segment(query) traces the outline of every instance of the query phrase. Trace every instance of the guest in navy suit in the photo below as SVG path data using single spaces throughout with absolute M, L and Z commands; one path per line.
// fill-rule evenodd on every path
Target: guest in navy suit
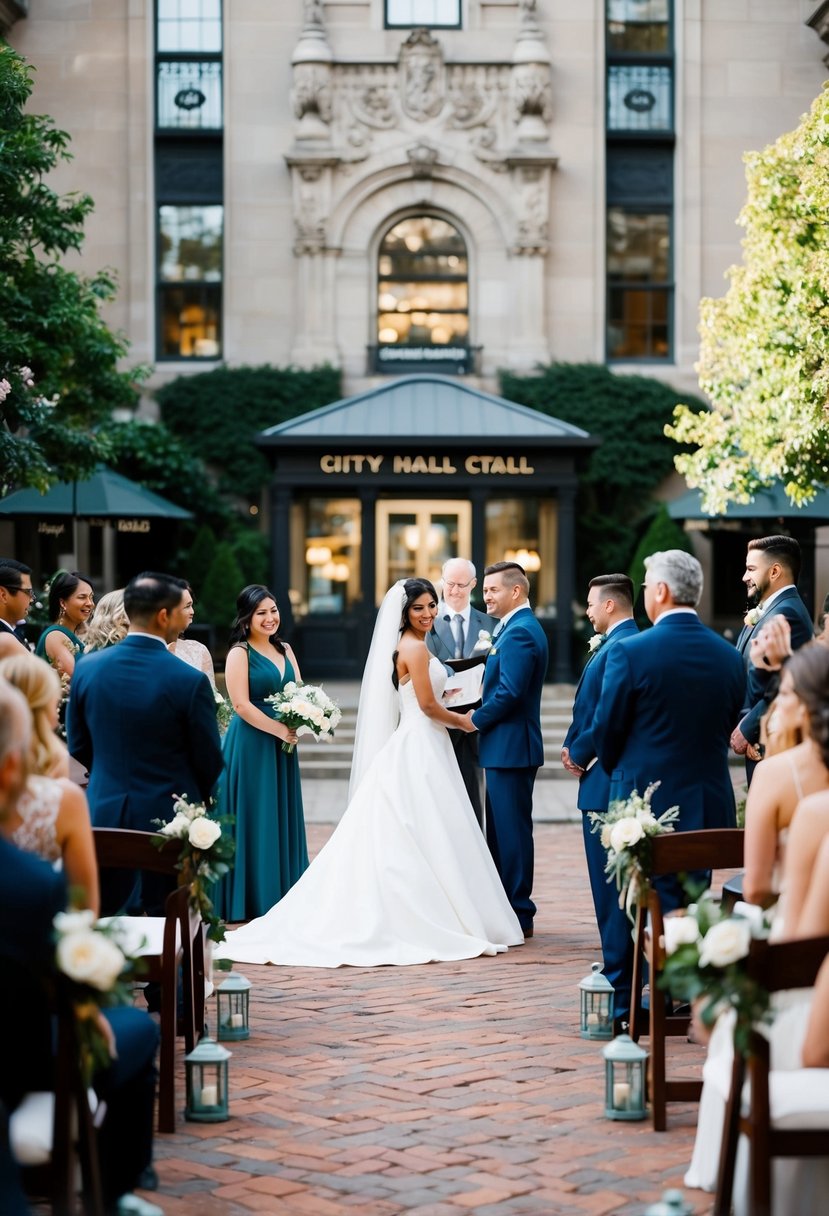
M 497 562 L 484 570 L 484 598 L 488 613 L 500 621 L 486 665 L 481 706 L 468 716 L 480 735 L 480 762 L 486 773 L 486 812 L 487 840 L 508 898 L 527 938 L 532 936 L 536 907 L 531 897 L 534 861 L 532 829 L 533 788 L 538 767 L 543 764 L 543 744 L 540 723 L 540 704 L 548 660 L 547 639 L 528 602 L 529 585 L 524 569 L 514 562 Z
M 669 550 L 647 557 L 644 599 L 646 612 L 655 627 L 616 643 L 607 654 L 602 690 L 592 727 L 598 761 L 610 775 L 609 801 L 627 798 L 634 789 L 641 794 L 653 782 L 661 782 L 651 801 L 656 816 L 675 804 L 681 809 L 676 830 L 735 827 L 735 799 L 728 766 L 729 740 L 735 716 L 744 700 L 745 675 L 742 660 L 735 648 L 699 621 L 695 608 L 703 587 L 702 569 L 697 559 L 680 550 Z M 673 877 L 656 880 L 666 911 L 678 907 L 682 901 L 681 888 Z
M 484 659 L 490 646 L 478 648 L 481 632 L 491 636 L 497 625 L 496 620 L 479 611 L 470 602 L 472 592 L 477 584 L 476 569 L 473 563 L 464 558 L 452 558 L 444 564 L 442 572 L 442 594 L 433 628 L 425 637 L 428 650 L 446 664 L 447 659 L 469 658 L 476 652 Z M 449 735 L 466 789 L 480 826 L 484 824 L 483 777 L 479 761 L 479 740 L 477 732 L 450 729 Z
M 606 853 L 597 834 L 592 832 L 588 812 L 605 812 L 608 808 L 610 789 L 610 773 L 598 762 L 593 734 L 593 720 L 601 693 L 606 662 L 613 646 L 624 639 L 636 635 L 638 630 L 632 615 L 634 594 L 632 579 L 622 573 L 596 576 L 589 584 L 586 614 L 600 640 L 588 659 L 577 688 L 573 709 L 573 718 L 564 741 L 561 756 L 565 768 L 579 778 L 578 807 L 583 813 L 583 832 L 588 872 L 602 947 L 605 975 L 615 990 L 614 1008 L 616 1023 L 628 1022 L 630 1010 L 630 976 L 627 964 L 631 929 L 627 916 L 619 907 L 617 890 L 605 873 Z
M 744 582 L 752 605 L 737 641 L 737 649 L 743 657 L 747 675 L 746 693 L 736 726 L 731 737 L 731 745 L 736 754 L 745 755 L 747 780 L 750 785 L 755 765 L 760 759 L 760 722 L 779 686 L 779 675 L 773 670 L 755 666 L 750 660 L 750 644 L 757 632 L 776 616 L 783 616 L 789 622 L 792 653 L 814 637 L 813 623 L 796 586 L 801 566 L 801 547 L 793 537 L 774 535 L 749 541 Z
M 11 1113 L 27 1093 L 52 1089 L 54 1083 L 52 1057 L 54 1039 L 48 989 L 54 969 L 54 916 L 66 907 L 65 877 L 32 854 L 24 853 L 0 835 L 0 963 L 5 983 L 15 990 L 15 1001 L 0 1000 L 0 1041 L 9 1046 L 0 1073 L 0 1105 Z M 161 1216 L 161 1209 L 130 1193 L 152 1162 L 155 1057 L 159 1030 L 147 1014 L 130 1006 L 106 1010 L 117 1056 L 110 1067 L 94 1076 L 95 1089 L 106 1103 L 106 1114 L 98 1136 L 104 1198 L 109 1213 Z M 31 722 L 28 706 L 22 696 L 3 681 L 0 685 L 0 818 L 12 811 L 25 784 Z M 22 1212 L 19 1187 L 5 1144 L 0 1151 L 0 1205 L 8 1200 L 10 1212 Z
M 129 633 L 117 646 L 85 656 L 75 672 L 67 722 L 69 751 L 90 770 L 88 793 L 93 826 L 154 831 L 154 820 L 171 820 L 175 794 L 200 802 L 209 798 L 223 765 L 214 696 L 206 675 L 171 655 L 166 646 L 186 628 L 185 582 L 163 574 L 146 573 L 136 576 L 125 589 L 124 606 L 130 621 Z M 167 888 L 164 877 L 144 876 L 144 905 L 151 914 L 160 914 Z M 102 888 L 102 910 L 112 911 L 112 901 L 128 894 L 114 873 Z

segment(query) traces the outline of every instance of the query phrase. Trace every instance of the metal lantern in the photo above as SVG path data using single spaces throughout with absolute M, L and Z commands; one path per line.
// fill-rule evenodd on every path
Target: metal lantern
M 661 1200 L 647 1208 L 644 1216 L 693 1216 L 693 1208 L 685 1202 L 683 1194 L 679 1189 L 672 1189 L 664 1192 Z
M 186 1099 L 185 1118 L 190 1121 L 213 1122 L 224 1121 L 229 1118 L 228 1101 L 228 1061 L 232 1053 L 205 1036 L 185 1059 L 186 1079 Z
M 605 1114 L 607 1118 L 615 1120 L 643 1120 L 646 1116 L 646 1065 L 649 1054 L 626 1034 L 618 1036 L 602 1050 L 606 1069 Z
M 579 984 L 580 994 L 580 1034 L 582 1038 L 594 1040 L 609 1040 L 613 1038 L 614 1015 L 614 989 L 602 972 L 601 964 L 593 962 L 590 976 L 585 977 Z
M 251 982 L 243 976 L 232 971 L 216 990 L 217 1009 L 218 1039 L 235 1041 L 250 1038 L 249 1016 L 249 1002 Z

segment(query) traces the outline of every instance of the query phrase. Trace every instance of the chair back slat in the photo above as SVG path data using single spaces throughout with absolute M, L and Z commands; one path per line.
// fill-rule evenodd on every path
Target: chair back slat
M 779 942 L 753 941 L 747 965 L 748 973 L 770 992 L 809 987 L 813 986 L 821 966 L 829 951 L 829 936 Z
M 133 830 L 95 827 L 93 831 L 93 840 L 99 869 L 117 869 L 140 870 L 159 874 L 174 875 L 181 847 L 180 841 L 170 839 L 161 848 L 156 844 L 157 834 Z
M 735 828 L 672 832 L 653 837 L 651 844 L 651 876 L 659 876 L 694 870 L 737 868 L 743 864 L 744 844 L 744 830 Z

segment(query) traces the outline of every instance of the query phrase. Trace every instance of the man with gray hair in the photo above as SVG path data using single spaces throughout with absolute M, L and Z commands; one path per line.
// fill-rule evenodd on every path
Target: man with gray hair
M 680 550 L 667 550 L 645 559 L 644 608 L 654 627 L 618 642 L 608 653 L 602 689 L 592 727 L 598 760 L 611 775 L 610 801 L 625 799 L 636 789 L 641 795 L 650 784 L 660 782 L 651 799 L 656 816 L 675 804 L 681 810 L 676 830 L 735 827 L 735 799 L 728 766 L 729 742 L 735 718 L 743 702 L 745 675 L 742 660 L 735 648 L 700 621 L 695 609 L 703 588 L 702 568 L 696 558 Z M 682 893 L 675 879 L 656 881 L 666 910 L 680 906 Z
M 498 623 L 496 619 L 485 614 L 471 604 L 471 594 L 477 584 L 476 567 L 466 558 L 454 557 L 443 564 L 441 598 L 433 628 L 425 638 L 428 649 L 445 664 L 450 660 L 470 658 L 477 652 L 483 662 L 491 646 L 491 637 Z M 484 826 L 483 774 L 479 764 L 478 733 L 450 729 L 450 737 L 463 781 L 480 826 Z

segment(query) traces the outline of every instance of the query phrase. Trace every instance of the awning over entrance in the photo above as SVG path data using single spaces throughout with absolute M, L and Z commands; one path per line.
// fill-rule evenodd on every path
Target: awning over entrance
M 675 520 L 708 520 L 714 525 L 723 520 L 774 519 L 808 520 L 815 524 L 829 522 L 829 491 L 820 491 L 809 503 L 802 507 L 792 506 L 781 483 L 776 483 L 769 487 L 758 491 L 750 502 L 745 504 L 730 503 L 724 513 L 713 515 L 703 510 L 701 504 L 701 491 L 691 489 L 668 505 L 668 514 Z
M 56 483 L 44 495 L 32 487 L 11 493 L 0 502 L 0 516 L 60 516 L 82 518 L 160 518 L 181 520 L 191 519 L 193 514 L 101 464 L 89 480 L 72 483 Z
M 444 560 L 457 555 L 470 558 L 480 575 L 473 594 L 481 607 L 481 573 L 488 564 L 507 558 L 523 562 L 531 579 L 531 603 L 551 642 L 551 676 L 565 682 L 572 674 L 572 604 L 575 598 L 574 514 L 578 463 L 599 442 L 581 428 L 474 388 L 456 378 L 429 374 L 406 376 L 272 427 L 257 438 L 274 468 L 270 494 L 274 586 L 285 626 L 295 643 L 303 672 L 322 678 L 359 677 L 367 650 L 377 605 L 394 580 L 417 575 L 438 581 Z

